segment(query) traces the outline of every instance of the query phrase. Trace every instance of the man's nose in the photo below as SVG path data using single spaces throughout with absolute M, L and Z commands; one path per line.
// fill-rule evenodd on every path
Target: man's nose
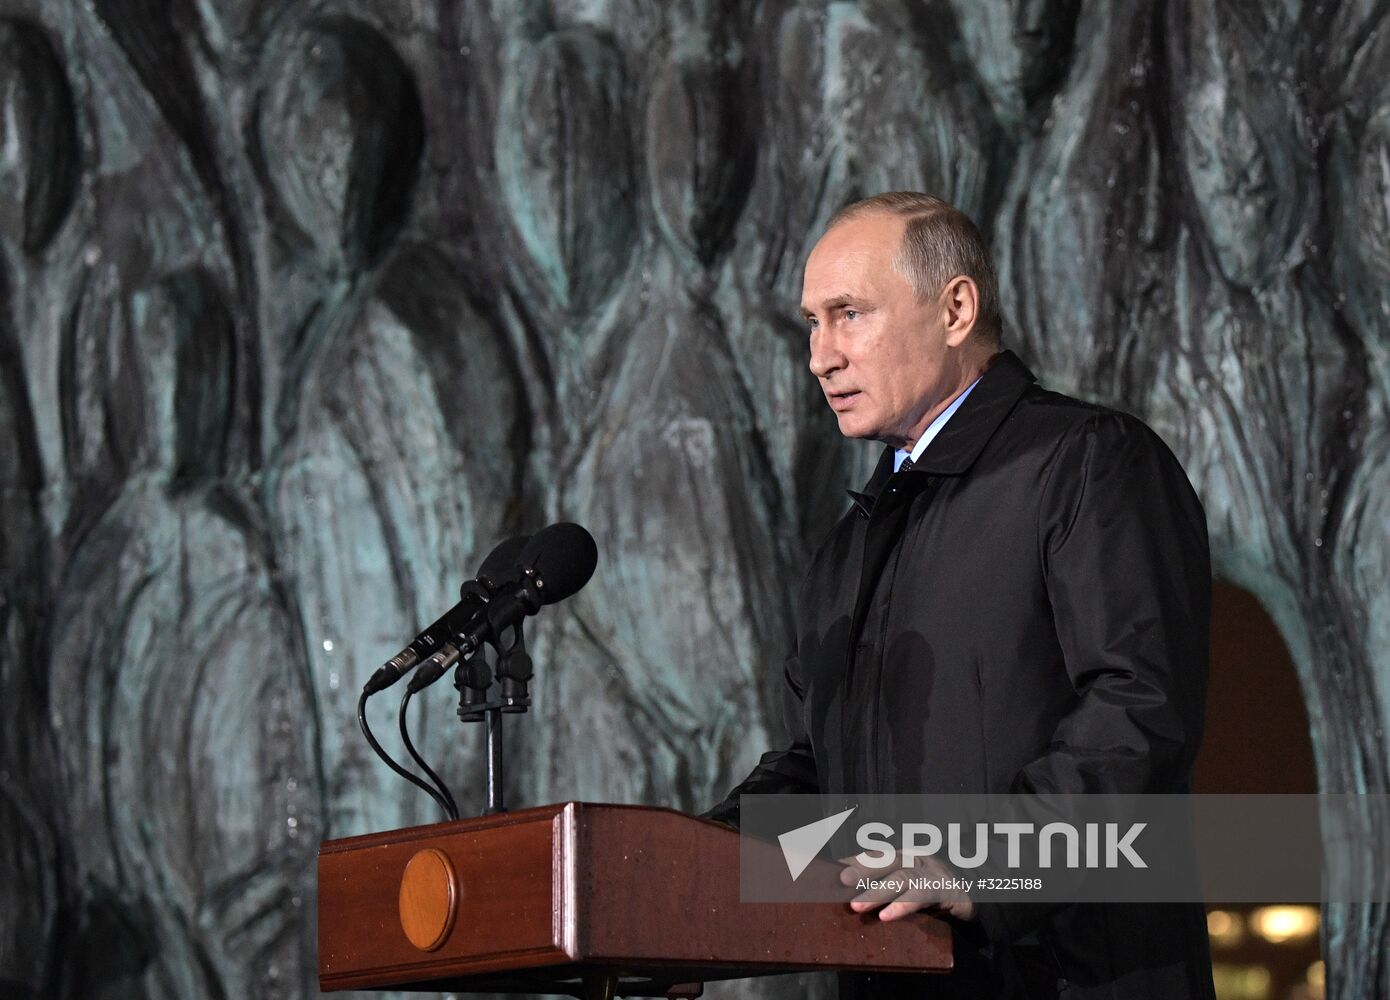
M 833 338 L 819 331 L 811 338 L 809 368 L 818 379 L 826 379 L 845 367 L 846 359 L 842 351 L 837 348 Z

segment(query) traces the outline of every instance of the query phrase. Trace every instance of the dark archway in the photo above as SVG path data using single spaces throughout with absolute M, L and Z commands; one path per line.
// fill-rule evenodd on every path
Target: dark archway
M 1318 791 L 1307 710 L 1292 659 L 1272 619 L 1252 593 L 1219 581 L 1213 591 L 1210 681 L 1205 734 L 1194 772 L 1194 790 L 1199 793 L 1307 794 Z M 1307 927 L 1308 911 L 1302 907 L 1282 909 L 1245 904 L 1209 907 L 1214 972 L 1219 996 L 1225 1000 L 1309 1000 L 1323 995 L 1317 926 Z
M 1307 710 L 1292 659 L 1272 619 L 1253 595 L 1238 586 L 1217 582 L 1213 590 L 1210 680 L 1205 733 L 1194 771 L 1194 790 L 1199 793 L 1313 793 L 1318 791 Z

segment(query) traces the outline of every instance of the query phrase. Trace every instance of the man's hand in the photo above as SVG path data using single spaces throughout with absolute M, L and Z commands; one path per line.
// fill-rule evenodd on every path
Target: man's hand
M 975 906 L 961 884 L 962 880 L 946 865 L 933 856 L 914 859 L 910 863 L 869 868 L 850 858 L 841 862 L 846 865 L 839 876 L 842 884 L 851 887 L 865 885 L 866 889 L 849 904 L 855 913 L 863 913 L 882 907 L 878 919 L 885 921 L 901 919 L 921 910 L 928 910 L 964 920 L 974 919 Z

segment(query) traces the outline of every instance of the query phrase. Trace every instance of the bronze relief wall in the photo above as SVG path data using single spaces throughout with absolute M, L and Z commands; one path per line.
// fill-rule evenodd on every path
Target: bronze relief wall
M 565 517 L 588 525 L 601 547 L 595 581 L 533 626 L 537 708 L 510 729 L 512 801 L 587 798 L 703 807 L 775 740 L 778 673 L 796 579 L 808 551 L 874 458 L 871 447 L 841 445 L 809 375 L 796 310 L 803 256 L 829 214 L 850 198 L 890 188 L 928 189 L 960 204 L 993 236 L 1012 345 L 1049 384 L 1141 413 L 1181 456 L 1206 504 L 1219 574 L 1261 597 L 1300 671 L 1323 789 L 1390 791 L 1390 420 L 1390 7 L 1370 0 L 1066 0 L 795 2 L 591 0 L 0 0 L 0 504 L 0 983 L 17 996 L 296 996 L 313 994 L 313 854 L 319 839 L 435 819 L 428 802 L 370 758 L 355 729 L 354 700 L 369 672 L 444 608 L 496 539 Z M 1329 913 L 1325 940 L 1331 996 L 1390 997 L 1382 906 Z M 420 741 L 475 810 L 481 802 L 479 733 L 459 729 L 442 693 L 421 710 Z M 787 985 L 730 987 L 724 995 L 795 994 Z

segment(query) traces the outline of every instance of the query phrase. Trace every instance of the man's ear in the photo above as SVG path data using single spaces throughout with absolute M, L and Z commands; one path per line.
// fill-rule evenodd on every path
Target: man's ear
M 952 347 L 960 347 L 975 327 L 979 313 L 979 290 L 975 282 L 969 276 L 959 275 L 947 282 L 943 295 L 943 308 L 947 344 Z

